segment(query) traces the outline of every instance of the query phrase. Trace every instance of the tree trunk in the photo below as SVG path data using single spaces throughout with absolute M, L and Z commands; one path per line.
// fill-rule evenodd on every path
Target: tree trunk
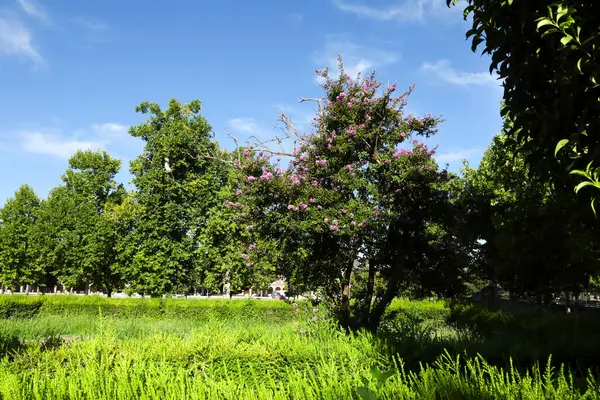
M 340 307 L 340 324 L 344 329 L 348 329 L 350 320 L 350 282 L 354 259 L 352 256 L 343 274 L 342 281 L 342 297 Z
M 368 277 L 367 282 L 366 293 L 363 305 L 362 304 L 360 327 L 367 327 L 370 317 L 374 288 L 374 282 L 376 270 L 375 265 L 369 262 L 368 271 Z
M 392 301 L 396 295 L 398 287 L 399 281 L 399 275 L 397 274 L 388 280 L 384 294 L 374 306 L 370 314 L 368 324 L 368 328 L 371 332 L 375 333 L 378 328 L 382 318 L 388 306 Z

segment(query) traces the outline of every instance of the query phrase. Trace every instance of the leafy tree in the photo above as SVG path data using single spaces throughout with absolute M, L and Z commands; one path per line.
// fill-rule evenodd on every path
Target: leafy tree
M 501 113 L 508 123 L 504 145 L 522 154 L 530 168 L 530 172 L 543 179 L 552 176 L 559 187 L 566 184 L 565 169 L 584 176 L 587 180 L 576 186 L 576 191 L 590 184 L 600 189 L 598 163 L 600 151 L 600 137 L 597 133 L 600 129 L 600 63 L 600 6 L 597 1 L 577 0 L 541 0 L 537 1 L 519 0 L 468 0 L 464 18 L 471 16 L 473 24 L 472 29 L 467 32 L 467 38 L 471 38 L 473 52 L 483 43 L 484 47 L 483 53 L 491 56 L 490 72 L 496 71 L 504 86 L 504 103 Z M 447 0 L 448 4 L 456 4 L 458 0 Z M 561 163 L 555 161 L 556 152 Z
M 354 80 L 345 73 L 340 59 L 340 74 L 337 80 L 330 79 L 327 70 L 319 71 L 324 80 L 325 97 L 317 100 L 320 105 L 313 133 L 300 136 L 300 147 L 295 150 L 287 171 L 270 162 L 274 151 L 245 149 L 239 164 L 245 176 L 238 180 L 238 190 L 242 197 L 238 210 L 248 220 L 247 230 L 256 237 L 265 237 L 275 241 L 282 255 L 295 266 L 297 278 L 324 286 L 330 299 L 334 301 L 342 326 L 350 326 L 350 283 L 353 270 L 367 264 L 369 269 L 364 311 L 359 325 L 376 329 L 386 307 L 399 292 L 405 279 L 416 279 L 424 269 L 433 250 L 432 244 L 444 229 L 445 220 L 452 215 L 447 191 L 443 189 L 449 175 L 444 171 L 439 171 L 432 157 L 434 152 L 412 137 L 434 135 L 439 119 L 429 116 L 419 118 L 402 113 L 409 92 L 395 97 L 396 84 L 378 93 L 380 86 L 373 74 L 367 78 Z M 383 295 L 373 300 L 373 281 L 378 272 L 385 279 L 386 288 Z
M 583 207 L 580 200 L 560 191 L 541 178 L 531 179 L 532 174 L 522 156 L 513 154 L 505 144 L 507 137 L 502 133 L 496 137 L 486 152 L 477 170 L 467 167 L 460 186 L 455 189 L 457 203 L 466 209 L 461 239 L 465 241 L 481 240 L 476 252 L 479 276 L 494 286 L 501 285 L 512 292 L 523 295 L 536 295 L 540 305 L 543 298 L 551 298 L 551 294 L 563 291 L 579 292 L 588 285 L 590 278 L 599 268 L 598 227 L 594 220 L 589 220 L 589 209 Z
M 117 245 L 121 239 L 118 227 L 106 211 L 119 205 L 125 195 L 124 188 L 113 179 L 119 170 L 121 162 L 102 151 L 88 151 L 77 152 L 69 161 L 69 167 L 62 178 L 65 184 L 52 190 L 40 213 L 40 218 L 34 233 L 38 246 L 38 262 L 53 273 L 59 281 L 68 287 L 75 288 L 92 285 L 110 295 L 120 284 L 120 277 L 116 270 L 118 258 Z
M 34 261 L 34 243 L 31 237 L 31 231 L 37 220 L 41 201 L 31 187 L 23 184 L 15 193 L 14 197 L 9 198 L 4 206 L 0 211 L 0 280 L 6 287 L 13 287 L 19 283 L 30 284 L 45 284 L 44 271 Z
M 146 142 L 143 154 L 131 163 L 131 171 L 134 176 L 133 182 L 138 190 L 136 201 L 138 206 L 135 230 L 128 237 L 128 252 L 131 256 L 131 264 L 126 272 L 126 279 L 133 290 L 155 295 L 186 291 L 190 287 L 195 266 L 194 257 L 199 231 L 205 223 L 208 210 L 215 205 L 217 190 L 227 182 L 222 163 L 215 156 L 218 144 L 211 142 L 212 134 L 210 125 L 199 113 L 201 108 L 198 100 L 183 105 L 172 99 L 167 109 L 163 111 L 156 103 L 142 102 L 135 111 L 151 115 L 146 122 L 130 129 L 131 136 L 142 138 Z

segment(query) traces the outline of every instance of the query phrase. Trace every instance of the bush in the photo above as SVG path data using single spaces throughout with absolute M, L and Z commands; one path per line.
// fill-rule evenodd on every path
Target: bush
M 242 318 L 276 322 L 290 320 L 292 307 L 284 302 L 276 301 L 239 300 L 175 299 L 117 299 L 94 296 L 7 296 L 0 296 L 0 318 L 31 318 L 36 316 L 53 315 L 61 315 L 68 316 L 83 315 L 96 316 L 100 313 L 105 316 L 122 318 L 131 317 L 203 319 L 216 318 Z

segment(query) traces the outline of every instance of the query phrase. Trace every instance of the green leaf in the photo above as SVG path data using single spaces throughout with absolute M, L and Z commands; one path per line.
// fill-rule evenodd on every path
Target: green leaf
M 548 18 L 544 17 L 542 17 L 541 19 L 540 17 L 538 24 L 537 23 L 537 27 L 538 31 L 541 27 L 548 25 L 554 25 L 553 21 Z
M 574 188 L 575 193 L 577 193 L 584 187 L 592 185 L 593 187 L 594 183 L 590 181 L 585 181 L 580 183 Z
M 595 209 L 595 203 L 596 197 L 594 197 L 593 199 L 592 197 L 591 203 L 591 207 L 593 212 L 596 217 L 597 215 L 597 213 Z
M 554 155 L 555 155 L 556 158 L 558 152 L 567 144 L 569 143 L 569 139 L 561 139 L 556 146 Z
M 579 170 L 573 170 L 569 172 L 569 174 L 582 176 L 588 178 L 589 178 L 589 176 L 587 172 Z
M 573 40 L 573 37 L 569 35 L 567 35 L 562 38 L 561 39 L 561 43 L 566 46 L 569 43 Z
M 370 389 L 366 387 L 358 387 L 357 390 L 358 395 L 364 400 L 376 400 L 377 396 L 375 392 Z

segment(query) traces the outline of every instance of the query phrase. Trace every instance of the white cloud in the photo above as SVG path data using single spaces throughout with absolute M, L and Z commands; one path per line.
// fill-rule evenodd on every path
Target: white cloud
M 264 133 L 264 128 L 253 118 L 235 118 L 228 121 L 229 126 L 234 130 L 240 133 L 248 135 L 253 135 L 257 136 Z
M 101 134 L 127 134 L 129 127 L 118 123 L 106 123 L 102 124 L 94 124 L 91 128 L 95 131 Z
M 426 17 L 431 16 L 442 16 L 447 12 L 455 13 L 463 9 L 458 6 L 448 8 L 445 0 L 411 0 L 397 1 L 395 5 L 381 6 L 374 6 L 365 2 L 361 2 L 342 0 L 331 0 L 335 7 L 342 11 L 354 14 L 361 17 L 385 21 L 393 21 L 391 20 L 406 21 L 422 20 Z
M 496 78 L 489 73 L 485 72 L 479 72 L 475 73 L 469 72 L 460 72 L 453 68 L 449 60 L 444 59 L 433 63 L 426 62 L 422 64 L 421 69 L 423 71 L 432 73 L 444 81 L 455 85 L 466 86 L 477 86 L 488 85 L 497 87 L 501 84 Z
M 434 157 L 438 164 L 442 165 L 448 163 L 462 162 L 462 160 L 467 159 L 472 156 L 483 152 L 483 150 L 478 148 L 472 148 L 470 149 L 460 149 L 453 151 L 438 154 Z
M 40 5 L 31 0 L 17 0 L 17 1 L 25 13 L 42 21 L 48 23 L 50 20 L 48 15 L 43 9 Z
M 47 155 L 63 159 L 67 159 L 71 156 L 78 150 L 88 150 L 105 149 L 107 141 L 84 141 L 73 138 L 64 138 L 57 135 L 37 131 L 23 134 L 22 149 L 30 153 Z
M 380 68 L 394 63 L 398 61 L 399 55 L 393 52 L 379 49 L 369 46 L 363 46 L 347 41 L 333 41 L 327 40 L 325 47 L 315 58 L 315 62 L 322 67 L 328 67 L 331 73 L 336 73 L 338 61 L 337 58 L 340 53 L 342 57 L 346 74 L 353 78 L 359 73 L 363 76 L 370 73 L 376 68 Z M 317 76 L 316 80 L 319 84 L 323 81 L 321 77 Z
M 302 14 L 296 13 L 293 13 L 285 15 L 285 21 L 294 27 L 299 27 L 303 21 L 304 17 Z
M 81 17 L 74 18 L 73 21 L 91 31 L 100 32 L 108 30 L 109 28 L 107 24 L 101 20 L 97 18 L 80 16 Z
M 27 28 L 17 20 L 4 18 L 0 17 L 0 53 L 11 55 L 23 56 L 29 59 L 39 66 L 45 62 L 33 45 L 31 33 Z

